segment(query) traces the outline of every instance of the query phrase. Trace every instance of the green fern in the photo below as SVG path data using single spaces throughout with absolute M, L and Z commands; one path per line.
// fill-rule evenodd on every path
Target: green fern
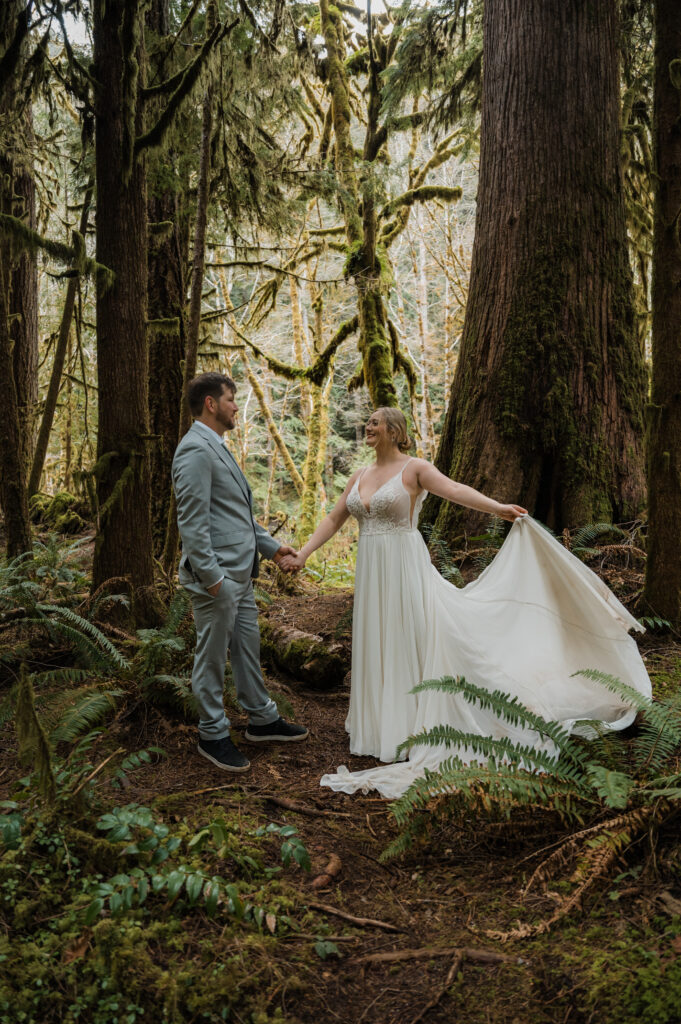
M 71 694 L 71 705 L 61 716 L 59 722 L 51 733 L 50 738 L 54 743 L 61 742 L 72 742 L 98 725 L 116 708 L 117 704 L 126 692 L 119 689 L 102 690 L 94 686 Z
M 577 673 L 617 694 L 641 719 L 636 738 L 628 741 L 597 722 L 587 723 L 596 739 L 590 744 L 571 736 L 557 723 L 547 722 L 506 693 L 487 691 L 459 677 L 424 681 L 413 692 L 438 690 L 458 695 L 463 700 L 543 739 L 541 744 L 480 736 L 443 725 L 409 738 L 399 749 L 422 745 L 453 748 L 455 754 L 417 780 L 390 808 L 401 831 L 384 853 L 384 859 L 403 854 L 418 837 L 429 837 L 441 821 L 452 821 L 465 830 L 470 824 L 511 818 L 515 813 L 550 813 L 565 823 L 582 826 L 590 819 L 600 822 L 595 826 L 581 830 L 561 843 L 561 849 L 573 855 L 584 844 L 588 869 L 581 886 L 587 887 L 614 863 L 618 854 L 636 841 L 642 830 L 658 829 L 681 810 L 681 774 L 678 769 L 681 746 L 681 699 L 655 702 L 613 676 L 593 669 Z M 465 764 L 457 750 L 479 757 L 482 764 Z M 546 738 L 555 745 L 558 757 L 545 749 Z M 617 815 L 603 821 L 603 815 L 614 810 Z M 555 866 L 566 861 L 556 856 Z
M 620 542 L 626 542 L 630 540 L 629 535 L 619 527 L 610 523 L 601 522 L 584 526 L 576 532 L 572 540 L 572 551 L 576 554 L 582 554 L 591 553 L 591 549 L 595 549 L 597 554 L 596 541 L 606 538 L 611 542 L 615 539 Z
M 413 688 L 412 692 L 417 693 L 432 690 L 461 695 L 467 702 L 491 712 L 501 720 L 507 722 L 515 727 L 522 726 L 550 740 L 558 748 L 560 755 L 576 766 L 584 766 L 587 760 L 587 755 L 570 737 L 569 733 L 558 723 L 545 721 L 541 716 L 524 706 L 518 698 L 498 690 L 490 691 L 467 681 L 464 677 L 446 677 L 423 681 Z M 409 741 L 405 741 L 398 750 L 407 749 Z
M 191 688 L 191 682 L 189 678 L 170 674 L 159 674 L 145 679 L 142 684 L 142 690 L 146 699 L 155 706 L 166 707 L 181 714 L 185 717 L 195 719 L 198 713 L 196 701 Z

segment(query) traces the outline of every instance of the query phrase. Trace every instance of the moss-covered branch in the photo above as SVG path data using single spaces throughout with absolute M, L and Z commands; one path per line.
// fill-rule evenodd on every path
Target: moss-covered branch
M 307 380 L 319 386 L 323 383 L 327 376 L 336 352 L 342 343 L 350 336 L 357 331 L 359 324 L 357 315 L 342 324 L 324 349 L 310 366 L 306 367 L 293 366 L 283 362 L 269 355 L 262 350 L 243 333 L 238 326 L 231 321 L 229 323 L 232 330 L 258 358 L 262 359 L 272 371 L 285 379 L 292 380 Z
M 39 249 L 45 251 L 58 262 L 71 264 L 74 271 L 80 276 L 94 276 L 103 287 L 107 288 L 111 286 L 115 278 L 111 270 L 87 256 L 83 236 L 77 231 L 72 232 L 72 246 L 47 238 L 30 228 L 20 219 L 7 214 L 0 214 L 0 235 L 9 238 L 13 244 L 22 250 L 35 254 Z
M 189 96 L 197 82 L 205 61 L 213 49 L 238 23 L 238 18 L 230 23 L 223 26 L 218 24 L 208 36 L 195 59 L 188 64 L 182 73 L 181 77 L 165 108 L 154 126 L 135 140 L 134 153 L 136 158 L 144 149 L 157 148 L 161 146 L 167 133 L 180 106 Z
M 448 202 L 458 201 L 461 197 L 463 190 L 459 187 L 452 187 L 433 185 L 410 189 L 384 206 L 379 216 L 383 218 L 393 215 L 402 207 L 410 207 L 416 202 L 426 202 L 434 199 L 438 199 Z

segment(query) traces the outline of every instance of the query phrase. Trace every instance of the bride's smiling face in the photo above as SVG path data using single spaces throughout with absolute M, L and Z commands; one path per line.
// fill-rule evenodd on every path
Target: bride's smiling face
M 387 423 L 379 413 L 373 413 L 369 418 L 365 427 L 365 443 L 370 447 L 375 449 L 378 445 L 393 445 L 394 441 L 390 432 L 389 432 Z

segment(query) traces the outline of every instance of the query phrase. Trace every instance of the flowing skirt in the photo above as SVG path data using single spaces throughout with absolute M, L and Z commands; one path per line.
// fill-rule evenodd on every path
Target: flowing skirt
M 597 720 L 614 729 L 626 728 L 636 716 L 617 695 L 601 685 L 573 673 L 592 668 L 612 675 L 650 697 L 650 680 L 629 629 L 642 629 L 606 585 L 530 516 L 517 519 L 494 560 L 475 581 L 460 590 L 445 580 L 431 564 L 426 546 L 417 530 L 360 536 L 355 586 L 350 708 L 346 723 L 351 752 L 395 762 L 397 746 L 411 734 L 443 724 L 471 733 L 552 748 L 524 727 L 516 727 L 465 701 L 461 695 L 436 691 L 410 692 L 421 680 L 459 675 L 484 689 L 504 691 L 544 718 L 572 731 L 579 720 Z M 414 745 L 407 760 L 350 774 L 345 765 L 321 778 L 321 785 L 347 793 L 374 789 L 387 798 L 396 799 L 417 778 L 455 752 L 466 761 L 480 760 L 470 750 Z

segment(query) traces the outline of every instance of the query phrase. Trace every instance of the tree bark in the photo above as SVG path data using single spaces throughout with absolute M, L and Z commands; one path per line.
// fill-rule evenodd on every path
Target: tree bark
M 681 252 L 678 229 L 681 212 L 681 9 L 676 0 L 657 0 L 655 11 L 654 115 L 655 183 L 652 303 L 652 384 L 648 423 L 647 465 L 649 494 L 649 534 L 644 597 L 652 613 L 681 626 Z
M 151 224 L 172 223 L 172 229 L 151 240 L 148 254 L 149 382 L 149 410 L 151 434 L 156 438 L 151 448 L 152 528 L 155 555 L 160 558 L 165 544 L 171 500 L 171 465 L 179 434 L 182 393 L 182 364 L 186 348 L 186 288 L 185 269 L 188 259 L 188 236 L 186 202 L 187 187 L 181 171 L 176 171 L 171 187 L 166 185 L 167 165 L 176 166 L 175 155 L 172 151 L 160 160 L 164 180 L 155 191 L 151 184 L 148 202 L 148 219 Z M 157 81 L 176 69 L 174 61 L 166 68 L 169 46 L 164 44 L 171 32 L 168 0 L 154 0 L 146 14 L 146 25 L 154 35 L 158 50 L 156 58 L 150 62 L 150 72 Z M 148 103 L 155 116 L 160 115 L 160 104 Z
M 601 519 L 628 519 L 640 510 L 644 495 L 642 442 L 645 369 L 636 338 L 619 158 L 619 94 L 616 5 L 614 1 L 569 0 L 557 5 L 539 0 L 495 0 L 484 7 L 484 71 L 478 204 L 469 296 L 460 355 L 437 459 L 440 470 L 501 500 L 519 502 L 556 531 Z M 436 535 L 452 543 L 463 527 L 479 531 L 483 516 L 429 498 L 423 518 L 436 524 Z
M 11 273 L 10 300 L 11 335 L 13 346 L 13 362 L 20 426 L 20 456 L 24 480 L 27 479 L 33 455 L 38 401 L 38 280 L 37 261 L 33 253 L 24 250 L 18 256 Z M 21 211 L 17 213 L 32 230 L 36 230 L 35 183 L 32 175 L 28 169 L 22 168 L 15 171 L 12 184 L 15 201 Z M 29 145 L 32 137 L 32 118 L 28 107 L 24 120 Z
M 0 240 L 0 387 L 3 398 L 3 410 L 0 425 L 0 504 L 4 512 L 7 555 L 13 557 L 31 548 L 31 542 L 26 486 L 37 397 L 38 334 L 37 327 L 37 264 L 34 255 L 9 238 Z M 15 74 L 5 85 L 0 100 L 2 135 L 0 142 L 0 208 L 2 212 L 19 218 L 30 228 L 35 229 L 35 187 L 31 170 L 32 119 L 31 97 L 19 94 L 19 76 Z M 0 52 L 5 53 L 13 40 L 20 20 L 25 16 L 24 4 L 13 0 L 4 5 L 0 20 Z M 26 55 L 23 44 L 17 55 L 18 68 L 25 62 Z
M 7 557 L 12 558 L 31 548 L 31 541 L 25 478 L 20 454 L 21 450 L 19 410 L 12 357 L 12 344 L 9 327 L 7 295 L 9 286 L 7 268 L 0 263 L 0 379 L 3 396 L 3 414 L 0 418 L 0 502 L 4 511 Z
M 96 147 L 97 210 L 96 215 L 97 259 L 115 273 L 115 283 L 108 289 L 98 285 L 97 301 L 98 417 L 98 459 L 96 469 L 99 518 L 93 565 L 93 589 L 113 577 L 129 577 L 135 618 L 140 623 L 157 621 L 160 609 L 155 592 L 152 551 L 150 471 L 147 447 L 149 432 L 148 404 L 147 287 L 147 215 L 145 157 L 132 160 L 132 144 L 140 123 L 137 100 L 136 68 L 141 58 L 139 5 L 121 0 L 94 3 L 94 54 L 97 83 Z
M 78 285 L 78 279 L 73 277 L 68 280 L 49 384 L 34 453 L 28 486 L 29 497 L 38 492 L 56 409 L 71 329 Z M 86 237 L 89 210 L 93 195 L 93 186 L 92 181 L 86 189 L 79 227 L 79 231 L 82 237 Z

